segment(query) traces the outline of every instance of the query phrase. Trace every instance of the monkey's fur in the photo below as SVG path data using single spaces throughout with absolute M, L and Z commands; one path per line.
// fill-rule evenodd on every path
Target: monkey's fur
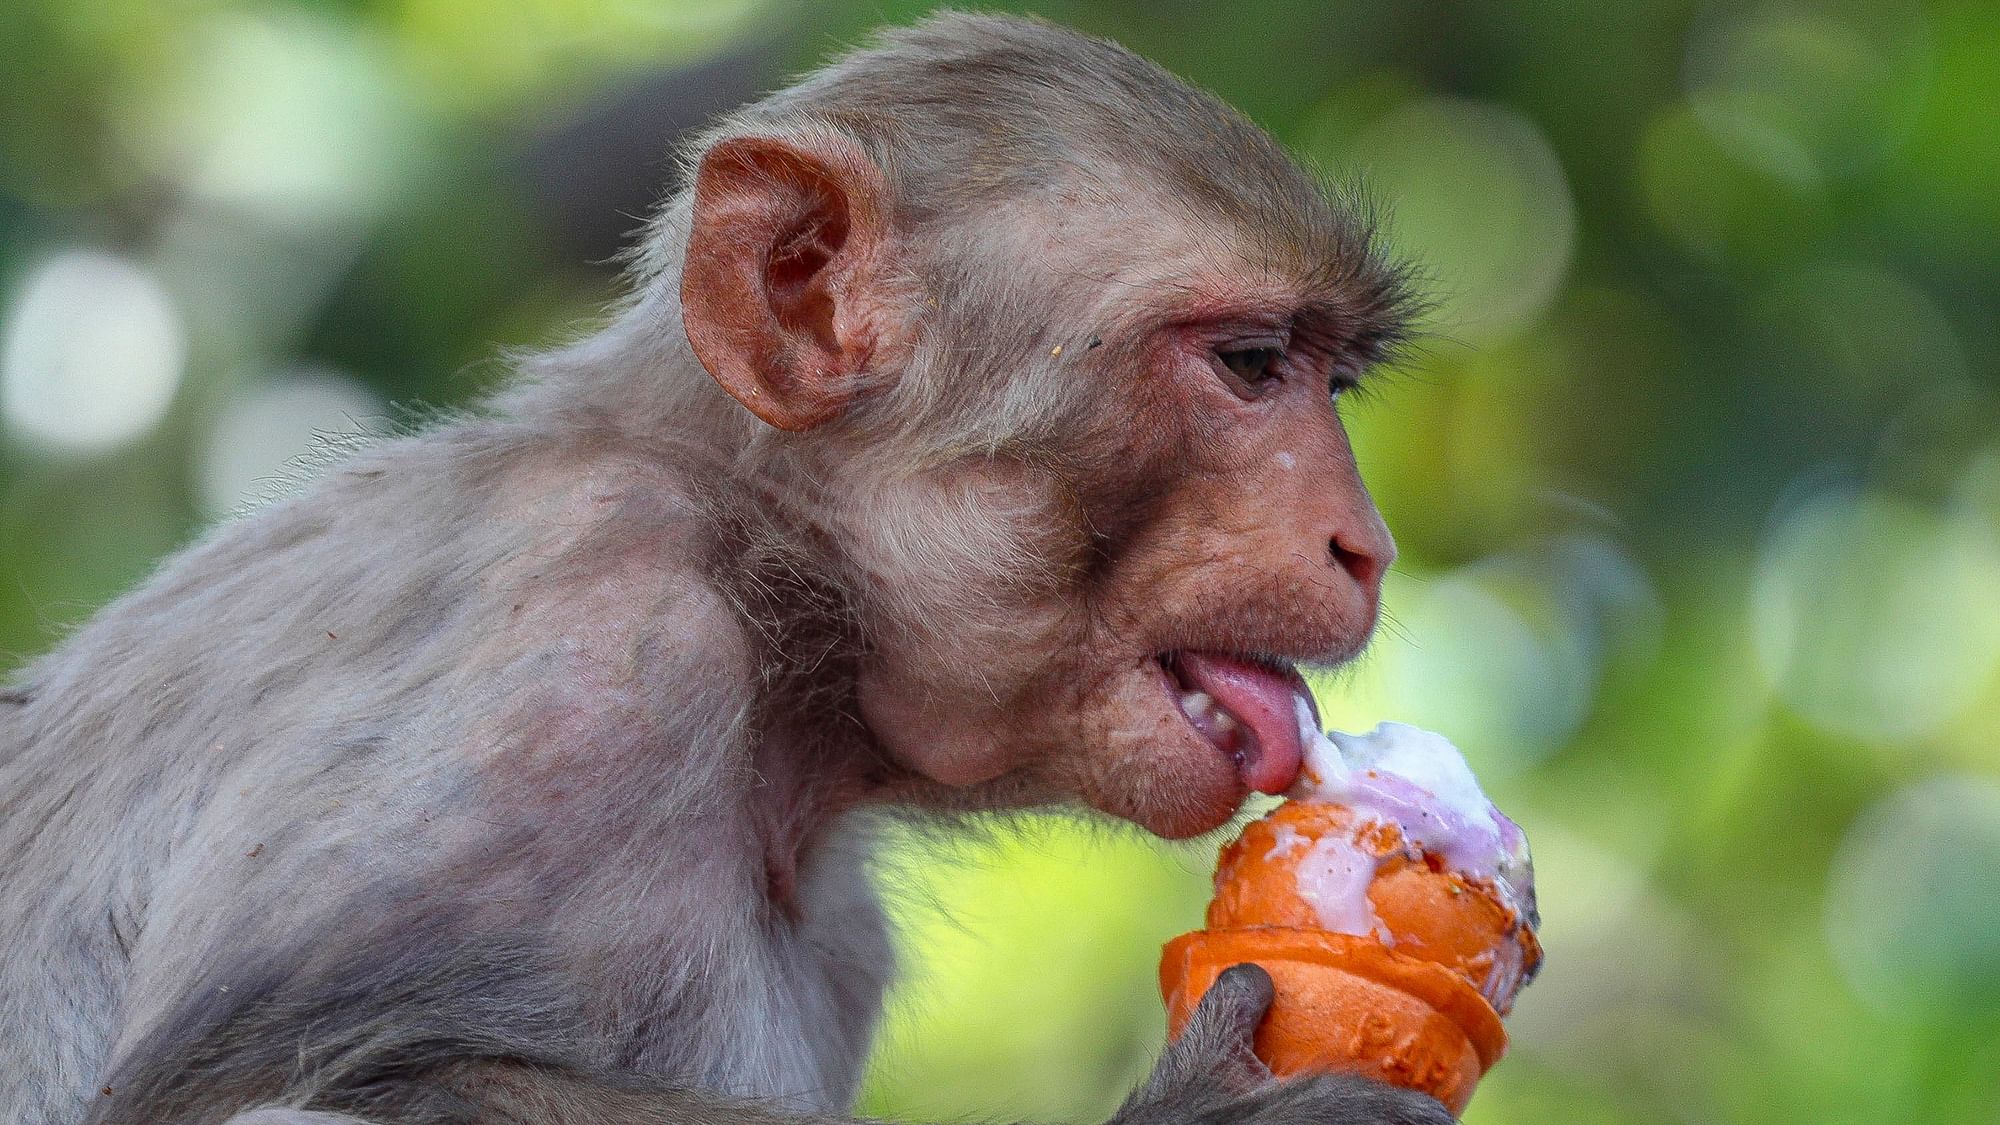
M 656 1122 L 843 1120 L 892 967 L 883 918 L 864 876 L 880 818 L 1082 801 L 1174 835 L 1212 828 L 1243 793 L 1232 768 L 1195 744 L 1119 728 L 1125 679 L 1060 663 L 1130 631 L 1160 649 L 1223 637 L 1242 650 L 1340 659 L 1364 643 L 1389 546 L 1328 414 L 1285 438 L 1323 461 L 1333 552 L 1357 577 L 1324 596 L 1275 575 L 1221 606 L 1203 526 L 1247 544 L 1289 517 L 1219 468 L 1231 439 L 1150 383 L 1110 392 L 1106 379 L 1145 360 L 1139 314 L 1219 254 L 1277 276 L 1338 329 L 1324 352 L 1362 367 L 1399 338 L 1404 289 L 1367 234 L 1242 118 L 1117 47 L 1027 20 L 948 16 L 897 32 L 726 121 L 690 149 L 689 180 L 644 238 L 632 301 L 599 334 L 534 361 L 486 410 L 362 450 L 300 495 L 217 530 L 24 670 L 0 703 L 0 1120 L 29 1123 Z M 1342 1077 L 1274 1084 L 1246 1050 L 1270 983 L 1247 968 L 1228 975 L 1119 1121 L 1430 1122 L 1449 1120 L 1429 1099 Z M 826 304 L 783 290 L 787 350 L 725 394 L 737 310 L 696 279 L 753 260 L 767 283 L 796 258 L 802 286 L 840 265 Z M 774 198 L 838 217 L 759 250 L 732 244 L 741 203 Z M 821 153 L 854 176 L 827 190 L 783 172 L 789 152 Z M 1001 720 L 1070 706 L 1072 750 Z M 695 181 L 720 183 L 713 238 L 696 212 Z M 1126 559 L 1185 556 L 1132 581 Z M 1122 609 L 1158 595 L 1157 628 Z M 824 344 L 833 367 L 789 381 Z

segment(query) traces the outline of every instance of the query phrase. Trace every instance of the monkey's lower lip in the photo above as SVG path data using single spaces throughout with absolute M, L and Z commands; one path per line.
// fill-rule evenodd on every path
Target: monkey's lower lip
M 1241 655 L 1178 650 L 1158 657 L 1183 718 L 1204 740 L 1231 759 L 1247 788 L 1274 795 L 1292 786 L 1300 768 L 1304 752 L 1297 701 L 1303 698 L 1312 709 L 1312 694 L 1295 668 L 1286 662 Z

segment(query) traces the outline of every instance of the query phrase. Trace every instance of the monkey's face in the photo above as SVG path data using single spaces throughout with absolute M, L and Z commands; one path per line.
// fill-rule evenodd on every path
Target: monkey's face
M 1083 794 L 1098 806 L 1169 836 L 1205 831 L 1229 816 L 1251 790 L 1280 793 L 1296 778 L 1306 730 L 1318 731 L 1312 698 L 1294 665 L 1343 662 L 1361 652 L 1377 621 L 1381 577 L 1395 555 L 1395 546 L 1360 477 L 1330 392 L 1337 361 L 1294 321 L 1290 330 L 1225 318 L 1170 333 L 1144 368 L 1170 387 L 1170 414 L 1187 421 L 1154 461 L 1156 494 L 1122 543 L 1114 544 L 1093 605 L 1108 667 L 1136 663 L 1136 672 L 1108 675 L 1080 707 L 1098 715 L 1099 747 L 1079 747 Z
M 979 254 L 1006 262 L 969 285 L 907 283 L 917 248 L 901 243 L 872 205 L 880 174 L 857 148 L 742 138 L 711 148 L 698 175 L 682 300 L 688 335 L 705 366 L 737 400 L 773 426 L 802 433 L 795 446 L 836 498 L 820 516 L 842 549 L 867 645 L 857 692 L 863 718 L 888 755 L 975 805 L 1078 799 L 1168 837 L 1189 836 L 1223 824 L 1251 791 L 1281 792 L 1296 776 L 1313 707 L 1294 662 L 1347 660 L 1363 647 L 1376 621 L 1380 580 L 1395 547 L 1360 478 L 1332 398 L 1396 336 L 1395 287 L 1337 216 L 1314 211 L 1269 232 L 1254 254 L 1248 238 L 1217 252 L 1219 227 L 1141 241 L 1104 239 L 1136 204 L 1091 216 L 1078 208 L 979 220 Z M 1291 191 L 1284 166 L 1259 191 Z M 937 449 L 1008 449 L 941 460 Z M 1153 207 L 1160 230 L 1181 210 Z M 963 247 L 949 277 L 966 278 Z
M 993 786 L 996 800 L 1074 797 L 1168 837 L 1190 836 L 1224 823 L 1250 791 L 1281 792 L 1298 773 L 1304 724 L 1317 724 L 1311 697 L 1295 665 L 1345 661 L 1360 651 L 1376 624 L 1381 575 L 1394 556 L 1394 544 L 1361 481 L 1330 390 L 1342 379 L 1337 343 L 1297 317 L 1275 323 L 1266 308 L 1166 324 L 1089 358 L 1083 376 L 1108 389 L 1097 406 L 1122 424 L 1092 430 L 1120 435 L 1119 447 L 1079 461 L 1090 469 L 1065 479 L 1029 474 L 1010 462 L 981 461 L 958 474 L 984 480 L 984 505 L 959 505 L 959 520 L 1000 541 L 1002 527 L 1032 536 L 1033 550 L 982 551 L 1001 567 L 957 572 L 931 605 L 910 605 L 913 626 L 882 635 L 861 695 L 865 716 L 890 751 L 934 780 L 961 787 Z M 928 583 L 911 574 L 904 597 Z

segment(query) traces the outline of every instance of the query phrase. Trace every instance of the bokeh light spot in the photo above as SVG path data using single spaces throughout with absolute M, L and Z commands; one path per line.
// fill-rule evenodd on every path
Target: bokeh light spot
M 110 449 L 148 433 L 162 419 L 181 380 L 186 350 L 185 330 L 172 300 L 150 273 L 127 259 L 98 251 L 74 249 L 45 261 L 23 280 L 0 326 L 0 420 L 28 441 L 61 452 L 89 453 Z
M 205 443 L 200 471 L 200 493 L 205 509 L 214 516 L 239 512 L 279 494 L 308 471 L 314 456 L 347 438 L 377 429 L 385 407 L 376 397 L 347 376 L 311 368 L 268 381 L 253 382 L 225 403 Z
M 1583 1072 L 1602 1072 L 1627 1065 L 1644 1051 L 1643 1026 L 1655 1013 L 1687 1007 L 1710 986 L 1713 974 L 1698 954 L 1697 924 L 1629 859 L 1554 821 L 1545 819 L 1528 825 L 1544 922 L 1539 932 L 1547 957 L 1544 973 L 1521 996 L 1507 1026 L 1515 1047 Z
M 1773 180 L 1726 148 L 1707 130 L 1689 104 L 1663 107 L 1647 124 L 1641 138 L 1635 171 L 1646 208 L 1663 232 L 1691 252 L 1713 260 L 1742 255 L 1757 259 L 1787 259 L 1826 222 L 1824 199 L 1816 185 Z M 1784 214 L 1785 222 L 1771 222 L 1773 214 Z
M 1818 185 L 1876 159 L 1907 136 L 1923 99 L 1930 41 L 1920 12 L 1908 4 L 1878 0 L 1823 4 L 1768 3 L 1749 9 L 1727 8 L 1691 36 L 1686 65 L 1690 102 L 1699 121 L 1731 152 L 1770 175 L 1797 185 Z
M 2000 1000 L 2000 835 L 2000 781 L 1972 775 L 1940 775 L 1902 789 L 1869 808 L 1851 825 L 1832 861 L 1824 913 L 1825 936 L 1849 985 L 1868 1002 L 1889 1013 L 1924 1010 L 1920 1006 L 1946 1006 L 1982 1012 Z
M 1371 189 L 1391 203 L 1389 230 L 1394 249 L 1412 256 L 1426 273 L 1440 279 L 1436 327 L 1455 338 L 1478 343 L 1503 337 L 1539 316 L 1551 302 L 1567 271 L 1574 243 L 1573 203 L 1563 168 L 1541 129 L 1522 115 L 1497 105 L 1432 98 L 1404 106 L 1386 115 L 1358 137 L 1351 158 L 1366 170 Z
M 1576 549 L 1573 545 L 1526 557 L 1499 556 L 1424 580 L 1393 571 L 1384 585 L 1385 619 L 1365 658 L 1345 671 L 1315 677 L 1324 721 L 1330 726 L 1364 730 L 1386 717 L 1438 730 L 1462 746 L 1477 770 L 1498 776 L 1531 763 L 1558 749 L 1581 723 L 1592 702 L 1607 644 L 1626 642 L 1610 634 L 1630 628 L 1631 597 L 1647 602 L 1651 593 L 1636 572 L 1606 561 L 1623 555 Z
M 1496 769 L 1512 768 L 1544 756 L 1562 743 L 1580 722 L 1589 702 L 1595 674 L 1589 640 L 1545 589 L 1498 580 L 1503 576 L 1466 570 L 1435 583 L 1401 620 L 1418 642 L 1398 650 L 1388 682 L 1391 714 L 1416 716 L 1417 725 L 1462 730 L 1462 737 L 1481 747 Z
M 2000 545 L 1988 525 L 1886 497 L 1832 487 L 1809 497 L 1780 522 L 1764 544 L 1754 582 L 1751 621 L 1759 660 L 1782 698 L 1807 721 L 1828 731 L 1866 740 L 1899 744 L 1933 732 L 1978 699 L 2000 662 Z
M 1784 333 L 1788 353 L 1798 356 L 1817 378 L 1837 379 L 1844 394 L 1864 404 L 1893 403 L 1933 385 L 1964 382 L 1967 374 L 1966 355 L 1949 320 L 1929 296 L 1898 277 L 1870 266 L 1841 262 L 1809 264 L 1784 276 L 1758 302 L 1761 318 L 1776 323 Z
M 419 75 L 435 103 L 454 110 L 487 109 L 531 94 L 565 93 L 591 74 L 684 61 L 719 47 L 751 30 L 770 0 L 543 0 L 533 3 L 495 5 L 484 0 L 396 0 L 389 8 L 412 73 Z
M 160 174 L 185 184 L 198 198 L 255 215 L 294 231 L 310 232 L 370 218 L 391 195 L 416 158 L 415 136 L 421 121 L 410 98 L 400 90 L 378 44 L 344 21 L 291 10 L 258 16 L 236 13 L 213 17 L 192 36 L 196 62 L 154 98 L 129 108 L 124 128 Z

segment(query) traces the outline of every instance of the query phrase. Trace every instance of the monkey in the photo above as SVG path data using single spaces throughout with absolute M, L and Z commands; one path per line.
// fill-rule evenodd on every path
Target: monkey
M 1017 809 L 1076 808 L 1173 839 L 1217 830 L 1254 791 L 1280 792 L 1298 771 L 1299 664 L 1351 661 L 1368 642 L 1395 545 L 1357 470 L 1337 402 L 1412 334 L 1413 284 L 1369 217 L 1234 110 L 1115 44 L 1030 18 L 944 14 L 881 35 L 687 142 L 680 185 L 637 238 L 630 293 L 595 330 L 534 356 L 480 406 L 353 450 L 302 490 L 211 532 L 13 676 L 0 714 L 0 1119 L 43 1125 L 845 1122 L 894 963 L 870 868 L 887 825 L 968 826 Z M 1434 1100 L 1348 1074 L 1274 1080 L 1249 1047 L 1273 989 L 1260 968 L 1228 971 L 1114 1122 L 1447 1123 Z

